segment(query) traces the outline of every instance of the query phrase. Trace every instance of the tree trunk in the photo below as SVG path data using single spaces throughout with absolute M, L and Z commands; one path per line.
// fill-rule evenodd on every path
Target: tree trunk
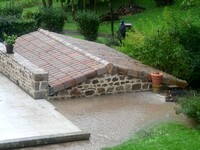
M 64 1 L 60 0 L 61 7 L 64 11 L 64 7 L 63 2 Z
M 110 14 L 111 28 L 111 34 L 113 38 L 114 36 L 114 27 L 113 14 L 113 7 L 112 0 L 110 0 Z
M 43 6 L 46 7 L 47 7 L 47 4 L 45 0 L 42 0 Z
M 72 0 L 72 15 L 74 21 L 75 19 L 75 11 L 74 4 L 74 0 Z
M 86 8 L 86 0 L 83 0 L 83 9 L 85 12 Z
M 53 3 L 53 0 L 48 0 L 48 6 L 49 8 L 52 7 Z
M 97 14 L 97 0 L 94 0 L 94 9 Z
M 46 0 L 42 0 L 43 6 L 45 7 L 49 7 L 49 8 L 53 6 L 53 0 L 47 0 L 47 3 Z

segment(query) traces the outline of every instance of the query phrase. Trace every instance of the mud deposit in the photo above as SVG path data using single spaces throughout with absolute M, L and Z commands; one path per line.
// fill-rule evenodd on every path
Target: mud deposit
M 149 92 L 137 92 L 137 93 L 103 96 L 99 97 L 87 98 L 76 99 L 64 101 L 52 101 L 51 103 L 56 107 L 58 111 L 66 117 L 81 129 L 89 131 L 91 134 L 90 141 L 85 141 L 73 142 L 51 145 L 32 148 L 25 148 L 22 150 L 98 150 L 104 147 L 112 146 L 120 143 L 129 138 L 129 136 L 139 129 L 151 126 L 158 123 L 163 122 L 172 122 L 190 123 L 184 116 L 180 115 L 176 115 L 174 109 L 177 105 L 174 103 L 166 103 L 163 96 Z

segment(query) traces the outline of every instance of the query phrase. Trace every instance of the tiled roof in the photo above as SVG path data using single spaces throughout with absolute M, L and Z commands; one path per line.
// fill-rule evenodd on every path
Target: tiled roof
M 77 39 L 40 29 L 40 30 L 18 37 L 14 48 L 15 51 L 45 71 L 49 73 L 49 85 L 52 93 L 69 87 L 74 86 L 87 80 L 103 74 L 105 73 L 118 72 L 118 73 L 132 76 L 140 78 L 148 78 L 150 73 L 158 70 L 155 69 L 142 64 L 140 62 L 133 59 L 113 49 L 102 44 L 98 44 L 93 42 Z M 166 73 L 164 76 L 164 82 L 169 82 L 167 78 L 174 78 Z

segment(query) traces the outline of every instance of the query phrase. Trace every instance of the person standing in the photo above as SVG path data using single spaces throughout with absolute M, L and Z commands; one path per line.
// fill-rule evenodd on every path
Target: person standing
M 120 26 L 118 30 L 118 33 L 121 37 L 125 38 L 126 34 L 126 28 L 125 24 L 123 20 L 120 21 Z
M 122 41 L 126 36 L 126 28 L 125 24 L 123 20 L 122 21 L 121 19 L 120 24 L 117 34 L 118 32 L 118 37 L 121 44 L 122 42 Z

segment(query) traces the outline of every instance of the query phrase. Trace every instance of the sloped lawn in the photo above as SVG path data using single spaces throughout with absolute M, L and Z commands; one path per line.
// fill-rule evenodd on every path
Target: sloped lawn
M 112 148 L 103 148 L 103 150 L 199 150 L 200 148 L 200 130 L 192 128 L 187 127 L 183 125 L 173 123 L 169 123 L 167 124 L 163 124 L 150 129 L 144 130 L 142 130 L 137 133 L 129 140 L 119 145 Z

